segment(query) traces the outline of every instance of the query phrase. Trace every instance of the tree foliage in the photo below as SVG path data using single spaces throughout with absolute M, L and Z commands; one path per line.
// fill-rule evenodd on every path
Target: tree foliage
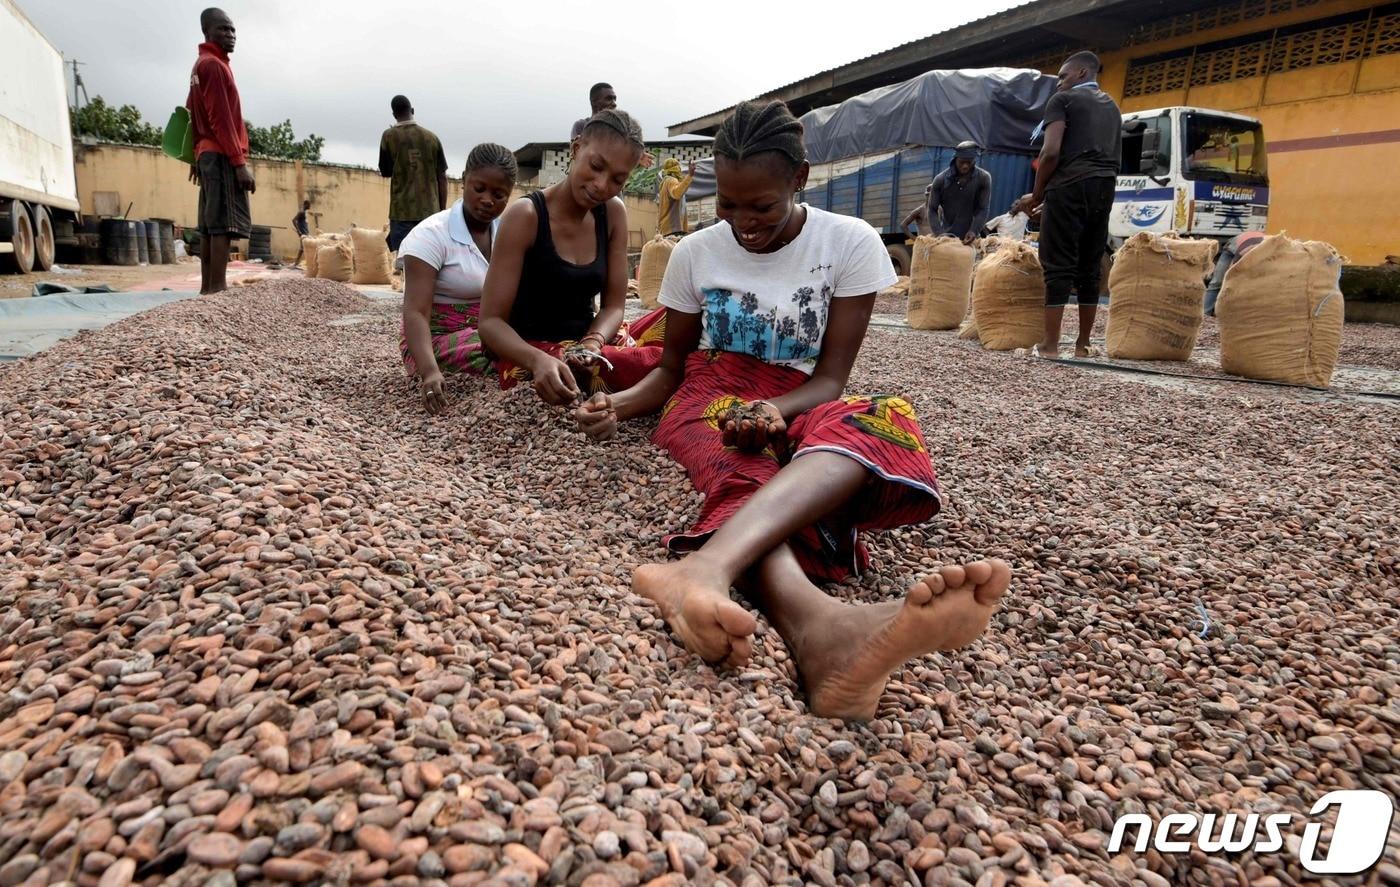
M 290 119 L 269 127 L 258 127 L 245 120 L 249 138 L 250 152 L 255 155 L 284 159 L 310 161 L 319 161 L 325 141 L 323 137 L 312 134 L 301 140 L 296 140 Z
M 145 122 L 134 105 L 124 105 L 119 108 L 108 105 L 99 95 L 73 113 L 72 126 L 75 134 L 95 136 L 98 140 L 141 145 L 161 145 L 163 131 Z
M 654 199 L 658 196 L 658 180 L 660 172 L 659 162 L 648 169 L 640 166 L 633 169 L 623 189 L 624 193 L 638 197 Z
M 144 121 L 139 110 L 133 105 L 124 105 L 118 108 L 107 104 L 100 95 L 72 113 L 72 125 L 75 135 L 88 135 L 102 141 L 141 145 L 161 145 L 164 130 Z M 259 127 L 245 120 L 249 138 L 250 153 L 259 156 L 281 159 L 312 161 L 320 160 L 325 138 L 314 134 L 297 140 L 290 119 L 269 127 Z

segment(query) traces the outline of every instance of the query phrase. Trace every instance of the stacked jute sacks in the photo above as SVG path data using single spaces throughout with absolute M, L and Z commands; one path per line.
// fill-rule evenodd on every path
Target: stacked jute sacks
M 1330 244 L 1314 241 L 1298 241 L 1281 234 L 1267 237 L 1243 256 L 1226 274 L 1216 308 L 1220 337 L 1221 369 L 1245 377 L 1320 388 L 1328 387 L 1339 356 L 1345 309 L 1339 278 L 1345 260 Z
M 645 308 L 652 309 L 659 307 L 659 295 L 666 268 L 675 245 L 679 240 L 678 236 L 667 237 L 659 233 L 643 246 L 637 274 L 637 289 L 639 298 Z
M 1338 284 L 1343 260 L 1329 244 L 1312 241 L 1296 241 L 1281 234 L 1264 238 L 1227 271 L 1216 308 L 1220 339 L 1220 366 L 1223 371 L 1248 378 L 1314 387 L 1328 387 L 1339 355 L 1345 304 Z M 1109 280 L 1111 299 L 1106 335 L 1108 356 L 1115 359 L 1185 361 L 1191 358 L 1203 319 L 1205 278 L 1212 268 L 1217 248 L 1213 241 L 1182 238 L 1172 234 L 1137 234 L 1117 251 Z
M 383 230 L 353 227 L 344 233 L 329 233 L 319 232 L 314 236 L 303 236 L 302 241 L 304 257 L 304 276 L 346 283 L 373 285 L 389 284 L 392 280 L 392 257 L 386 242 L 387 226 Z

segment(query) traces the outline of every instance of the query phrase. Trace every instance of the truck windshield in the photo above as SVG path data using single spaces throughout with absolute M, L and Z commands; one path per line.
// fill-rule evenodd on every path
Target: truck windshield
M 1256 122 L 1196 113 L 1184 115 L 1184 174 L 1188 179 L 1246 184 L 1268 184 L 1265 145 L 1261 125 Z

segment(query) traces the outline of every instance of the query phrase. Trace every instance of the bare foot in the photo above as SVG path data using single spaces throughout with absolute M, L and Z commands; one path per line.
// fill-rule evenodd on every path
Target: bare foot
M 1093 358 L 1102 356 L 1102 351 L 1098 347 L 1091 345 L 1076 344 L 1074 352 L 1076 358 L 1084 359 L 1085 358 Z
M 667 622 L 688 649 L 710 663 L 723 663 L 731 667 L 743 666 L 751 656 L 756 621 L 750 613 L 729 597 L 729 582 L 709 573 L 692 554 L 679 562 L 644 565 L 634 572 L 633 591 L 657 604 Z
M 812 712 L 818 716 L 860 720 L 872 718 L 890 674 L 911 658 L 939 650 L 952 650 L 966 646 L 982 634 L 1011 581 L 1010 567 L 1003 561 L 994 559 L 944 567 L 909 588 L 903 603 L 848 607 L 832 623 L 829 631 L 805 644 L 798 657 Z
M 1058 347 L 1048 348 L 1042 344 L 1036 344 L 1029 348 L 1019 348 L 1014 351 L 1015 357 L 1032 358 L 1059 359 L 1060 355 Z

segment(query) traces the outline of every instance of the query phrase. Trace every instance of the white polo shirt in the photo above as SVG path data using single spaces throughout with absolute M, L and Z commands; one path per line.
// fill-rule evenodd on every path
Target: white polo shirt
M 463 202 L 460 198 L 450 207 L 419 222 L 403 240 L 399 252 L 400 257 L 414 257 L 426 263 L 437 271 L 434 302 L 476 304 L 480 302 L 489 261 L 476 245 L 467 226 L 463 211 Z M 499 225 L 499 217 L 490 224 L 490 236 L 493 247 Z

